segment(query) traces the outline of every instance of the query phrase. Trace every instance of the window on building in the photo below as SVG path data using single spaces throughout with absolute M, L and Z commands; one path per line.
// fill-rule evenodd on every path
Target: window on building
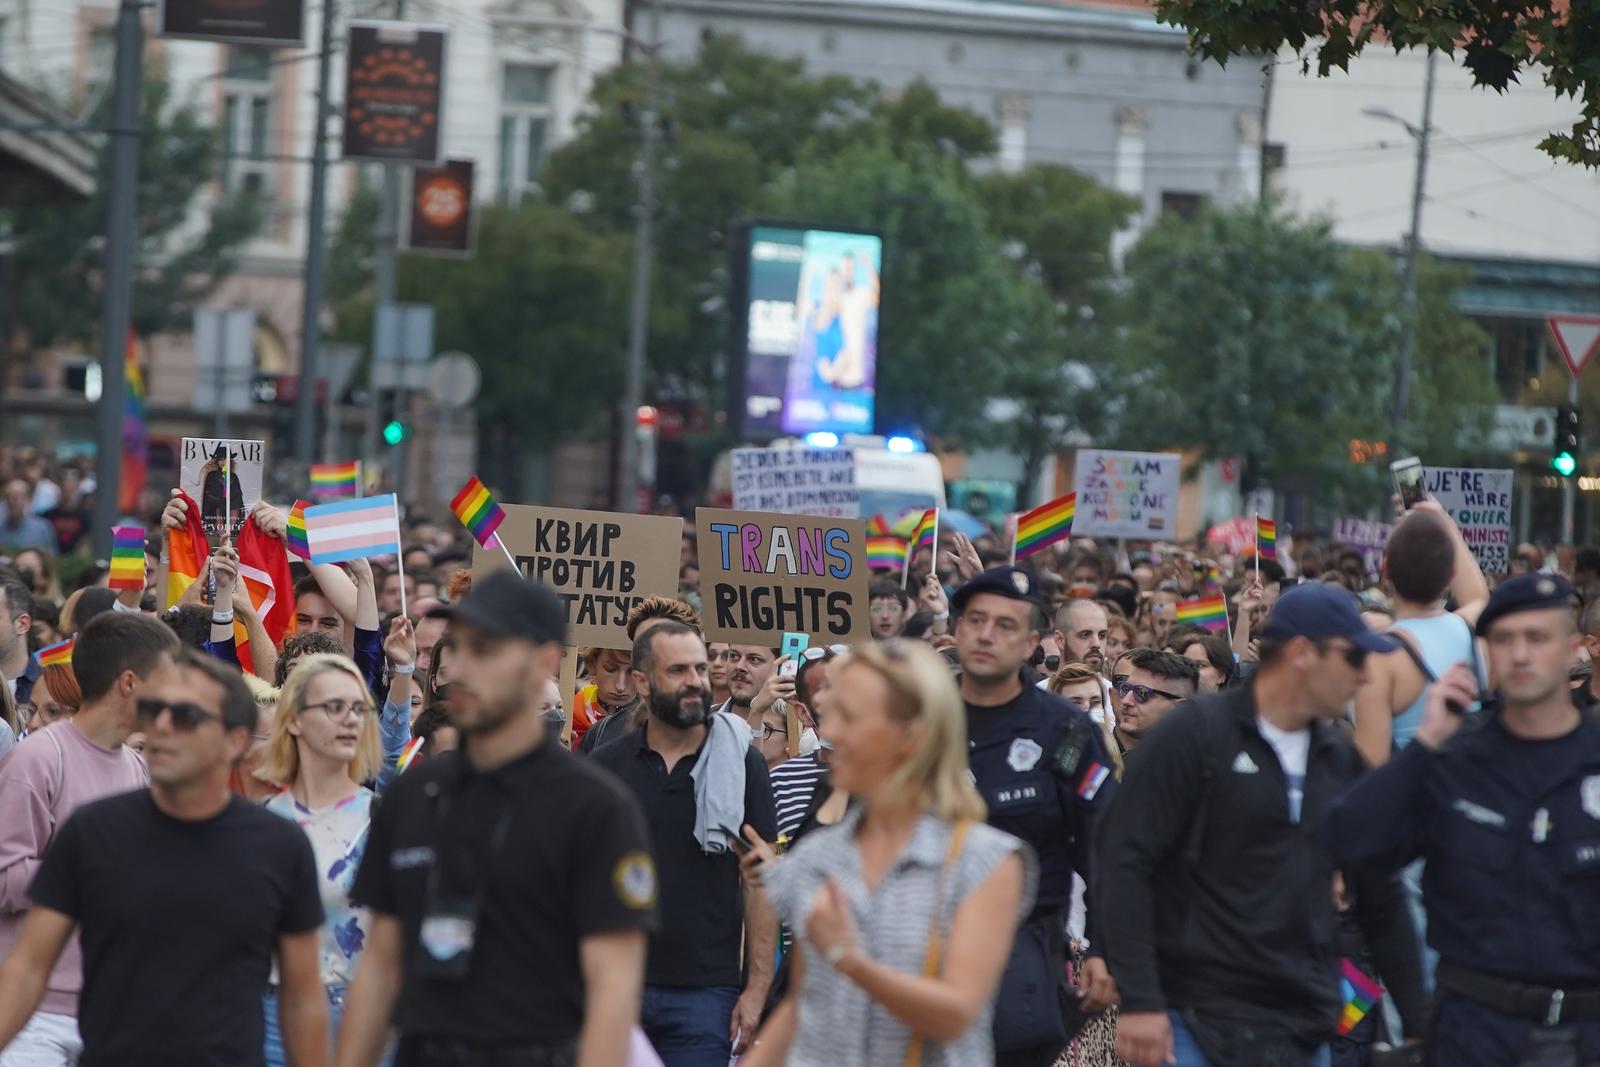
M 1538 317 L 1477 316 L 1477 324 L 1489 334 L 1489 362 L 1494 381 L 1501 397 L 1509 402 L 1519 402 L 1526 392 L 1538 389 L 1546 370 L 1546 328 L 1544 320 Z M 1562 376 L 1566 373 L 1557 359 Z
M 1170 213 L 1185 221 L 1193 221 L 1205 205 L 1207 199 L 1204 194 L 1165 190 L 1161 194 L 1161 210 L 1163 214 Z
M 264 48 L 244 46 L 228 46 L 222 74 L 224 155 L 222 171 L 224 187 L 230 191 L 243 192 L 269 199 L 273 196 L 272 182 L 274 166 L 268 159 L 273 138 L 273 116 L 271 51 Z
M 534 185 L 546 151 L 548 129 L 551 118 L 551 91 L 554 73 L 551 67 L 522 64 L 507 64 L 503 69 L 499 139 L 498 197 L 502 200 L 514 200 L 526 189 Z
M 86 55 L 86 67 L 83 80 L 86 92 L 91 98 L 109 85 L 113 77 L 116 51 L 115 28 L 111 25 L 91 27 Z

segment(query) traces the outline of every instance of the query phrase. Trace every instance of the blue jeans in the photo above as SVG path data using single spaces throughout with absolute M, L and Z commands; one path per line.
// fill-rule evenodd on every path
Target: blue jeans
M 727 1067 L 732 1054 L 730 1022 L 740 991 L 733 987 L 700 988 L 647 985 L 644 989 L 641 1010 L 641 1025 L 665 1067 Z
M 266 1067 L 286 1067 L 286 1057 L 279 1024 L 279 1007 L 276 987 L 271 987 L 263 999 L 263 1011 L 265 1031 L 264 1060 Z M 343 986 L 327 986 L 326 990 L 329 1004 L 329 1034 L 337 1040 L 347 988 Z M 380 1062 L 385 1067 L 389 1067 L 393 1060 L 393 1052 L 391 1048 Z
M 1202 1051 L 1200 1047 L 1178 1013 L 1170 1011 L 1169 1016 L 1172 1027 L 1174 1050 L 1177 1067 L 1213 1067 Z M 1306 1067 L 1332 1067 L 1329 1046 L 1323 1046 L 1310 1056 L 1306 1063 Z

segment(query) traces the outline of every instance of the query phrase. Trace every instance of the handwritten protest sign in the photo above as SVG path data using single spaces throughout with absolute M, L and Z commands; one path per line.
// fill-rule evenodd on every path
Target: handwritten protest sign
M 1368 574 L 1377 574 L 1387 541 L 1393 529 L 1392 525 L 1374 521 L 1346 517 L 1335 520 L 1332 541 L 1361 553 Z
M 830 517 L 859 518 L 859 492 L 856 486 L 854 459 L 849 449 L 827 448 L 744 448 L 733 450 L 730 454 L 734 509 Z
M 641 600 L 649 595 L 676 596 L 678 589 L 679 553 L 683 521 L 679 518 L 504 504 L 506 517 L 495 533 L 516 560 L 517 568 L 527 577 L 551 587 L 566 605 L 570 645 L 624 649 L 632 647 L 625 630 L 626 614 Z M 475 576 L 509 565 L 504 552 L 475 545 L 472 557 Z
M 861 643 L 871 639 L 868 596 L 869 574 L 864 523 L 858 519 L 813 518 L 756 512 L 700 508 L 696 516 L 701 568 L 702 619 L 707 640 L 780 647 L 788 633 L 808 634 L 818 643 Z
M 1168 539 L 1174 537 L 1177 521 L 1181 456 L 1173 454 L 1084 450 L 1077 452 L 1074 484 L 1077 495 L 1073 532 L 1075 536 L 1093 536 Z
M 1424 472 L 1424 488 L 1455 520 L 1479 564 L 1486 574 L 1503 574 L 1508 570 L 1510 539 L 1511 506 L 1514 472 L 1509 469 L 1478 469 L 1425 467 Z

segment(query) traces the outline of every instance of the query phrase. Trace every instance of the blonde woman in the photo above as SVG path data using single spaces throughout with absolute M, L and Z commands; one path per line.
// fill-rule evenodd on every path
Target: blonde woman
M 787 928 L 797 931 L 799 946 L 789 995 L 772 1015 L 741 1067 L 834 1067 L 840 1063 L 933 1067 L 985 1067 L 995 1062 L 990 1035 L 994 996 L 1019 922 L 1031 909 L 1037 882 L 1037 863 L 1023 842 L 985 825 L 986 809 L 969 778 L 964 707 L 946 662 L 922 643 L 896 639 L 855 649 L 834 662 L 821 736 L 832 746 L 831 772 L 835 786 L 862 800 L 839 824 L 815 830 L 781 860 L 757 839 L 747 869 L 760 879 Z
M 278 698 L 276 714 L 257 776 L 283 789 L 265 802 L 266 809 L 298 823 L 310 838 L 321 878 L 321 896 L 326 917 L 321 938 L 321 976 L 328 993 L 331 1023 L 336 1031 L 346 993 L 371 921 L 367 911 L 351 906 L 350 892 L 367 840 L 375 794 L 358 783 L 374 778 L 382 760 L 377 707 L 354 662 L 342 655 L 316 654 L 302 660 L 285 681 Z M 269 1067 L 281 1067 L 286 1061 L 278 1027 L 274 988 L 267 995 L 265 1060 Z

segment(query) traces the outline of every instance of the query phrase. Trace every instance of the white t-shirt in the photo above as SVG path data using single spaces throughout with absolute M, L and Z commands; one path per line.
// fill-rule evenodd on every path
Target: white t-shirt
M 1258 729 L 1262 736 L 1274 749 L 1287 780 L 1289 813 L 1293 822 L 1298 823 L 1300 819 L 1311 736 L 1310 728 L 1294 731 L 1285 731 L 1258 717 Z

